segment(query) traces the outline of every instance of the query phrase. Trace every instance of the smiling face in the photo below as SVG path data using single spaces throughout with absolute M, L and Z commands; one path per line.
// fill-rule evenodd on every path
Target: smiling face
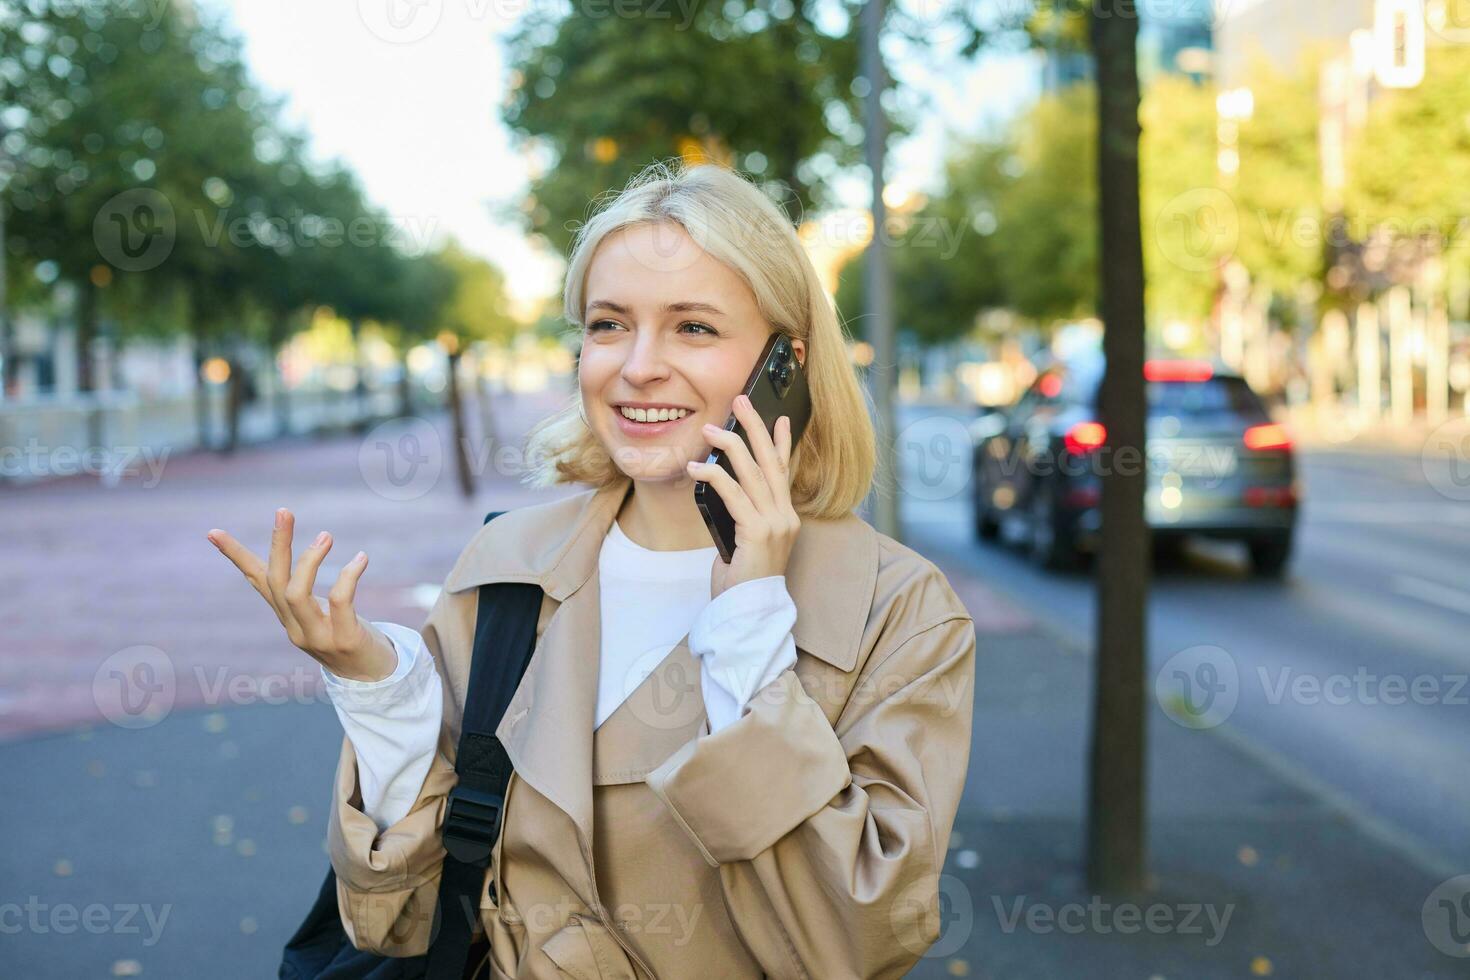
M 597 248 L 586 275 L 583 345 L 579 363 L 579 384 L 586 415 L 592 430 L 622 472 L 636 480 L 689 480 L 684 464 L 706 456 L 711 449 L 701 430 L 705 422 L 723 426 L 772 329 L 758 310 L 755 295 L 737 273 L 702 250 L 677 222 L 633 225 L 609 235 Z M 805 357 L 802 342 L 792 341 L 799 360 Z

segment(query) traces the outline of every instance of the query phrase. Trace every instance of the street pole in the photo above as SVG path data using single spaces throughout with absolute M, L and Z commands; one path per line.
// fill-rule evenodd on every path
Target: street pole
M 878 463 L 872 524 L 880 533 L 902 541 L 897 496 L 894 399 L 896 371 L 890 260 L 885 239 L 884 164 L 887 133 L 881 98 L 886 79 L 879 44 L 884 13 L 884 0 L 867 0 L 862 13 L 862 75 L 870 84 L 865 100 L 865 150 L 872 183 L 872 235 L 866 255 L 865 294 L 874 353 L 868 376 L 874 403 Z
M 1137 893 L 1144 887 L 1146 855 L 1146 699 L 1147 603 L 1151 540 L 1143 509 L 1146 483 L 1144 356 L 1144 272 L 1140 210 L 1140 89 L 1137 71 L 1137 16 L 1131 7 L 1106 13 L 1094 8 L 1088 19 L 1097 69 L 1100 244 L 1100 307 L 1104 324 L 1103 350 L 1106 368 L 1099 399 L 1099 418 L 1106 432 L 1101 479 L 1101 543 L 1096 566 L 1097 614 L 1088 798 L 1086 878 L 1092 892 Z

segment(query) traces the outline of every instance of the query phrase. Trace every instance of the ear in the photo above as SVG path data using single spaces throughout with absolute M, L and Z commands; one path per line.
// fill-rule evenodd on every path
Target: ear
M 805 346 L 802 340 L 792 339 L 790 342 L 797 359 L 800 366 L 804 367 L 805 357 Z

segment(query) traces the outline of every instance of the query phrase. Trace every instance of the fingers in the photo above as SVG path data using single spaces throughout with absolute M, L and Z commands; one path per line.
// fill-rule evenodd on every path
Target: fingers
M 737 525 L 737 530 L 741 527 L 749 528 L 756 527 L 759 523 L 759 513 L 742 487 L 725 469 L 717 464 L 700 461 L 691 461 L 687 468 L 694 478 L 709 483 L 721 497 Z
M 328 609 L 334 637 L 339 639 L 352 636 L 359 623 L 354 609 L 355 593 L 359 581 L 368 564 L 367 555 L 361 551 L 346 564 L 328 593 Z
M 792 450 L 791 417 L 782 415 L 777 421 L 776 428 L 775 450 L 782 478 L 773 482 L 773 492 L 780 502 L 787 507 L 790 503 L 790 488 L 793 477 L 790 464 Z
M 790 475 L 789 470 L 790 442 L 790 416 L 780 416 L 773 426 L 776 442 L 746 395 L 740 395 L 735 401 L 734 410 L 750 437 L 755 458 L 767 483 L 774 502 L 783 506 L 789 502 Z M 786 434 L 786 447 L 784 451 L 780 441 L 783 430 Z
M 295 628 L 294 620 L 290 615 L 285 594 L 290 576 L 292 531 L 294 526 L 294 518 L 286 508 L 279 508 L 276 512 L 269 553 L 267 572 L 267 584 L 274 606 L 288 629 Z
M 270 602 L 270 597 L 266 577 L 266 564 L 228 533 L 220 529 L 211 529 L 206 538 L 227 558 L 231 561 L 257 591 Z
M 734 432 L 706 424 L 704 434 L 713 446 L 724 450 L 733 467 L 740 484 L 753 503 L 762 511 L 767 510 L 773 501 L 766 466 L 757 462 L 743 439 Z M 735 413 L 758 453 L 769 448 L 769 435 L 765 432 L 764 423 L 743 395 L 736 398 L 734 406 Z
M 321 634 L 326 618 L 313 594 L 316 576 L 322 562 L 332 545 L 332 540 L 328 532 L 320 532 L 298 561 L 285 590 L 287 604 L 292 614 L 311 642 L 318 643 L 325 639 Z

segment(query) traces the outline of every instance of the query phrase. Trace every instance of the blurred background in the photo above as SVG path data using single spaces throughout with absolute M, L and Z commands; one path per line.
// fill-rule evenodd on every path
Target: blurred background
M 361 548 L 374 558 L 358 595 L 364 615 L 418 625 L 483 514 L 548 498 L 521 485 L 523 434 L 574 394 L 578 334 L 561 315 L 562 257 L 595 201 L 657 158 L 712 162 L 745 172 L 788 211 L 844 320 L 892 470 L 862 514 L 942 567 L 976 619 L 979 652 L 970 776 L 940 888 L 942 932 L 913 977 L 1464 977 L 1470 972 L 1470 2 L 1463 0 L 619 0 L 369 0 L 333 5 L 254 0 L 0 0 L 0 772 L 0 977 L 270 976 L 326 871 L 325 818 L 341 730 L 316 670 L 203 535 L 218 526 L 263 550 L 275 506 L 341 542 L 323 577 Z

